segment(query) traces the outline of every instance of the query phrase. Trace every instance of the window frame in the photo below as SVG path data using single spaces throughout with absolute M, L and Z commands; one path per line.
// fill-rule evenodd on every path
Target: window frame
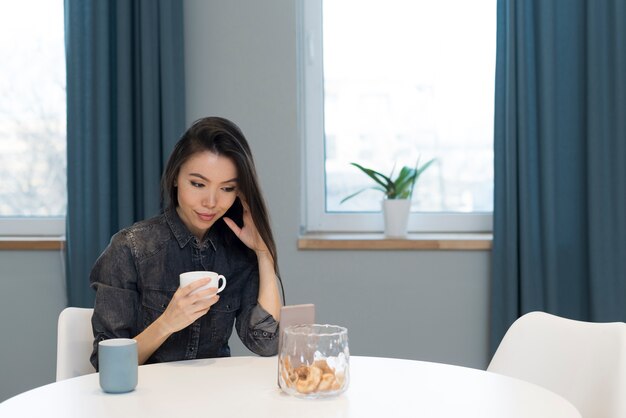
M 66 217 L 0 217 L 0 239 L 5 238 L 25 237 L 58 238 L 63 238 L 65 235 Z
M 298 118 L 303 143 L 302 150 L 302 232 L 382 232 L 384 228 L 382 212 L 326 212 L 326 186 L 325 155 L 323 61 L 322 46 L 322 0 L 299 0 L 297 4 L 298 24 L 297 44 L 298 72 Z M 411 233 L 430 232 L 492 232 L 493 212 L 411 212 L 407 229 Z

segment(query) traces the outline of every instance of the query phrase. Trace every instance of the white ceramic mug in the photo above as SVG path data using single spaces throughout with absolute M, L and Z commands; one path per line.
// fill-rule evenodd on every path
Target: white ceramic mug
M 226 278 L 222 275 L 215 272 L 207 271 L 191 271 L 180 274 L 180 288 L 188 285 L 191 283 L 204 278 L 209 278 L 212 280 L 206 285 L 201 287 L 193 292 L 194 293 L 208 288 L 215 287 L 217 288 L 217 293 L 221 292 L 226 286 Z M 219 284 L 220 280 L 222 281 L 221 286 Z

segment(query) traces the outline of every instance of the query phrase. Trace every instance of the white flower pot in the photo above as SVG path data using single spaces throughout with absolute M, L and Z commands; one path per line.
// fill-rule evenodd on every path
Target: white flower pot
M 407 199 L 384 199 L 382 203 L 383 214 L 384 216 L 385 236 L 390 237 L 406 237 L 407 232 L 408 218 L 411 204 L 411 200 Z

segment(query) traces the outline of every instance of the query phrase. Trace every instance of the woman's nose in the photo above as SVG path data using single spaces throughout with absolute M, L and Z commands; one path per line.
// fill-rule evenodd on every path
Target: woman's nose
M 203 206 L 208 207 L 210 208 L 215 207 L 217 200 L 216 193 L 212 191 L 207 191 L 207 193 L 205 194 L 202 202 Z

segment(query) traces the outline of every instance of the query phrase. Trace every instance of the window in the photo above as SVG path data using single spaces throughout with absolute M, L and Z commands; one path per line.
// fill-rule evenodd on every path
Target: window
M 380 213 L 381 192 L 369 190 L 343 203 L 342 199 L 354 192 L 373 185 L 368 177 L 349 163 L 354 162 L 388 173 L 404 165 L 411 166 L 435 157 L 436 161 L 419 179 L 413 197 L 409 231 L 490 231 L 493 206 L 493 114 L 495 74 L 496 0 L 435 0 L 367 0 L 317 1 L 302 0 L 301 7 L 301 116 L 305 146 L 305 230 L 310 231 L 382 231 L 382 217 Z
M 63 235 L 66 209 L 66 117 L 64 19 L 63 0 L 21 0 L 1 3 L 0 10 L 0 125 L 0 235 Z

